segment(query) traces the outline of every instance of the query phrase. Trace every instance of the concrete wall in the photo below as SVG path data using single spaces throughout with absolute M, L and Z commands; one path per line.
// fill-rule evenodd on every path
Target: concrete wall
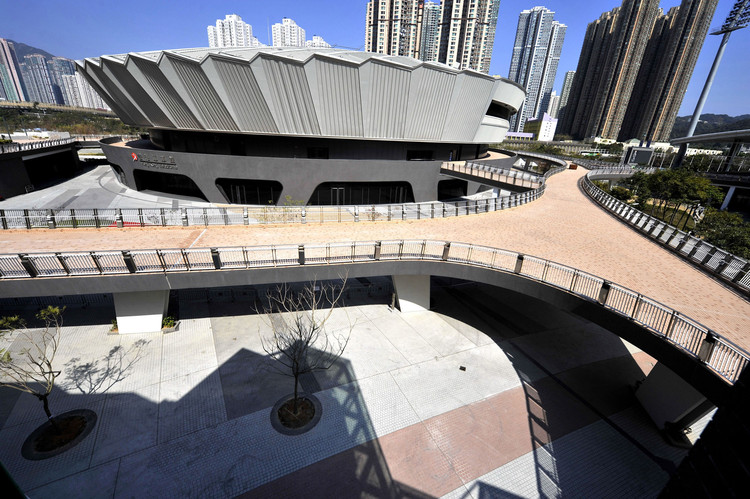
M 126 184 L 134 190 L 136 185 L 132 171 L 136 169 L 186 175 L 192 179 L 210 202 L 221 203 L 227 202 L 215 184 L 217 178 L 231 178 L 279 181 L 284 186 L 279 200 L 284 200 L 287 195 L 296 200 L 308 200 L 318 185 L 324 182 L 384 182 L 405 181 L 411 184 L 416 202 L 437 200 L 437 186 L 441 161 L 349 160 L 259 157 L 173 152 L 150 149 L 147 142 L 138 142 L 139 147 L 126 147 L 103 144 L 102 148 L 109 162 L 121 167 L 125 175 Z M 138 160 L 132 159 L 132 152 L 138 156 Z M 170 157 L 175 163 L 169 162 Z

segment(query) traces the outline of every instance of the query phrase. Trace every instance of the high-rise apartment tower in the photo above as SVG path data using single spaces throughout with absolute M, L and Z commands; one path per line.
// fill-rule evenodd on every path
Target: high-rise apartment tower
M 207 29 L 209 47 L 258 47 L 263 45 L 253 35 L 252 26 L 242 21 L 240 16 L 233 14 L 231 15 L 226 15 L 224 20 L 218 19 L 215 26 L 208 26 Z
M 0 86 L 5 99 L 11 101 L 26 101 L 26 93 L 24 84 L 20 72 L 20 68 L 13 43 L 0 37 Z
M 440 5 L 434 2 L 425 2 L 423 7 L 420 51 L 419 58 L 424 61 L 438 61 L 439 36 L 440 16 Z
M 524 131 L 524 123 L 531 118 L 540 118 L 548 109 L 551 92 L 555 78 L 567 26 L 554 20 L 554 12 L 544 7 L 534 7 L 533 9 L 525 10 L 520 13 L 508 78 L 526 87 L 526 98 L 522 107 L 516 115 L 512 117 L 510 131 Z
M 577 138 L 596 137 L 614 139 L 618 137 L 644 53 L 659 11 L 659 0 L 624 0 L 621 6 L 602 14 L 599 19 L 589 24 L 585 36 L 574 80 L 558 131 Z
M 575 74 L 575 71 L 568 71 L 565 75 L 562 90 L 560 96 L 558 116 L 562 116 L 562 114 L 568 102 Z
M 430 2 L 426 3 L 422 0 L 373 0 L 367 3 L 367 17 L 365 50 L 390 55 L 400 55 L 445 63 L 456 69 L 471 69 L 485 73 L 489 72 L 500 0 L 444 0 L 439 7 Z M 436 37 L 432 33 L 435 8 L 440 8 Z
M 661 142 L 669 139 L 677 113 L 680 107 L 715 10 L 719 0 L 683 0 L 680 6 L 671 8 L 666 15 L 660 15 L 657 19 L 640 67 L 629 105 L 618 139 L 623 141 L 635 138 L 650 142 L 654 141 Z
M 488 74 L 492 54 L 500 0 L 443 0 L 441 14 L 439 55 L 438 60 L 453 67 L 461 69 L 472 69 Z
M 48 70 L 46 58 L 40 54 L 29 54 L 24 57 L 24 61 L 21 65 L 21 74 L 27 90 L 29 101 L 34 101 L 48 103 L 56 103 L 51 79 Z
M 367 3 L 366 40 L 365 51 L 391 55 L 399 55 L 419 58 L 420 50 L 423 4 L 422 0 L 372 0 Z
M 305 47 L 305 39 L 306 37 L 305 30 L 299 26 L 291 18 L 283 18 L 281 23 L 275 23 L 272 27 L 272 44 L 276 47 Z

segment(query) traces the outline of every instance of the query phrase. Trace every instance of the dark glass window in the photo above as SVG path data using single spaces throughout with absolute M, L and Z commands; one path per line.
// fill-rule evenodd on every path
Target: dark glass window
M 393 204 L 413 202 L 414 198 L 411 186 L 408 182 L 329 182 L 318 185 L 307 204 L 314 205 L 355 205 L 378 204 Z
M 192 179 L 184 175 L 134 169 L 134 176 L 137 190 L 152 190 L 169 194 L 186 196 L 199 198 L 207 201 L 207 199 Z
M 459 197 L 466 196 L 467 192 L 467 181 L 458 179 L 447 179 L 439 181 L 438 186 L 438 200 L 442 201 L 443 200 L 459 198 Z
M 329 159 L 329 149 L 326 147 L 307 147 L 307 158 L 312 159 Z
M 411 161 L 428 160 L 433 160 L 434 154 L 433 150 L 407 150 L 407 160 Z
M 282 184 L 277 181 L 227 178 L 220 178 L 216 180 L 216 186 L 229 203 L 238 204 L 256 204 L 265 205 L 277 203 L 282 190 Z

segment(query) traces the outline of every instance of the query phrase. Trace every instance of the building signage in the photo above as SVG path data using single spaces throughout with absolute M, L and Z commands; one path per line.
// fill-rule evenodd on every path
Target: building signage
M 138 157 L 134 152 L 132 155 L 134 161 L 138 161 L 142 166 L 159 169 L 176 170 L 178 169 L 174 157 L 170 155 L 158 154 L 146 154 L 142 153 Z

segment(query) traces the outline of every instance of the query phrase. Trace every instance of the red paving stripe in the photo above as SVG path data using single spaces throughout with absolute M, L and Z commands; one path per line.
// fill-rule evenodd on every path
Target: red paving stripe
M 359 497 L 364 494 L 379 497 L 439 497 L 543 445 L 597 421 L 598 416 L 561 386 L 557 380 L 546 377 L 415 424 L 335 455 L 248 492 L 240 497 Z M 579 381 L 579 373 L 606 370 L 614 381 L 586 388 L 590 403 L 608 415 L 630 404 L 613 404 L 607 394 L 612 387 L 627 384 L 639 365 L 648 366 L 650 357 L 639 353 L 634 357 L 626 356 L 595 363 L 595 367 L 583 366 L 564 372 L 574 387 L 584 387 Z

